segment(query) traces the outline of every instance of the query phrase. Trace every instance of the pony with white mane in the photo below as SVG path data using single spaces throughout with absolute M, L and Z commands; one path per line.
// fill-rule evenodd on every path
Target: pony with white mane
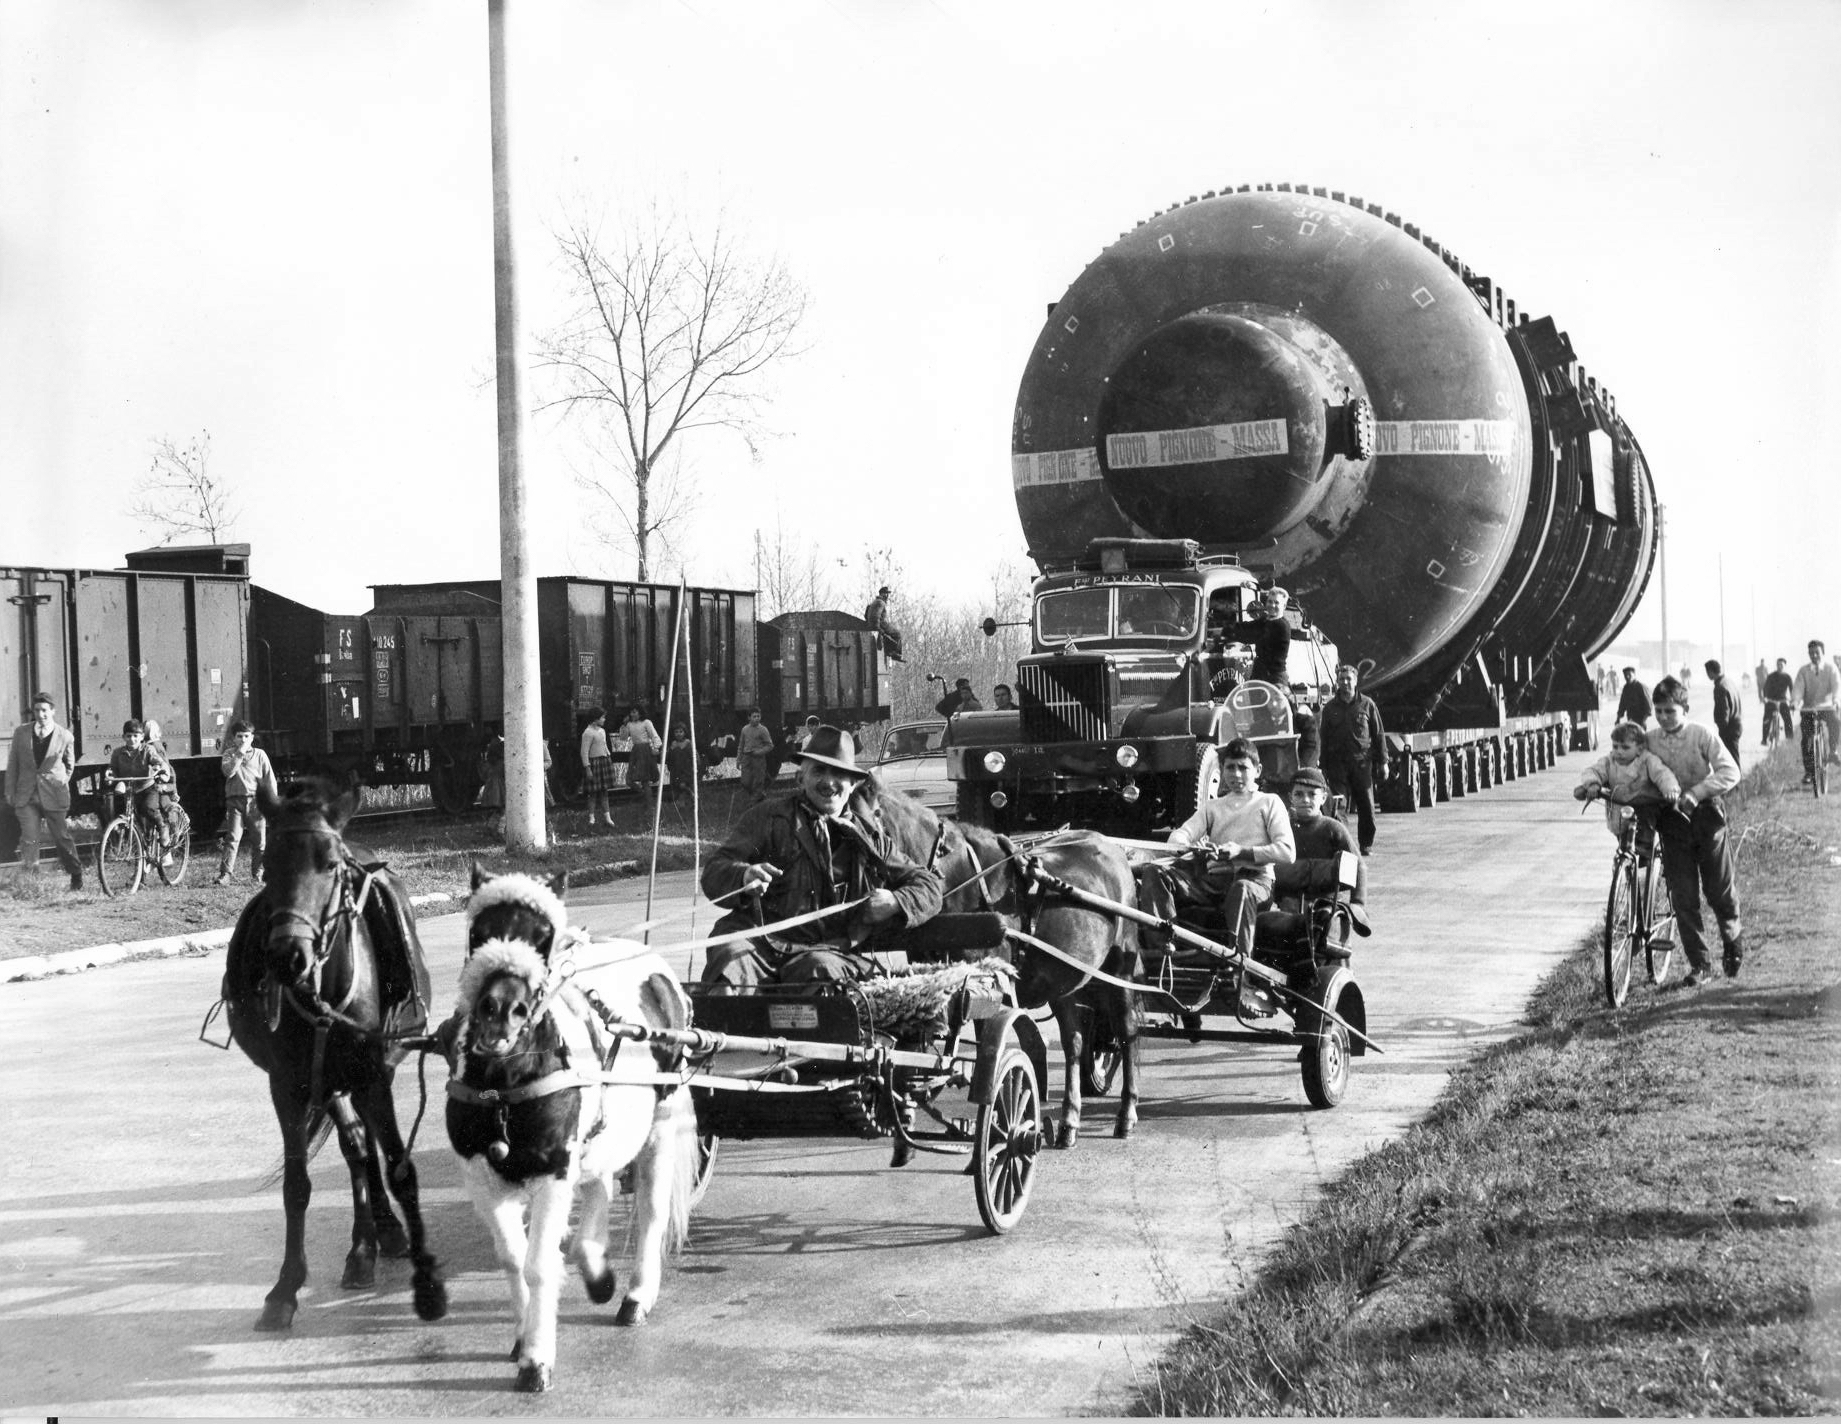
M 615 1323 L 639 1325 L 657 1302 L 665 1257 L 685 1240 L 696 1168 L 697 1132 L 692 1096 L 679 1075 L 681 1050 L 640 1042 L 621 1028 L 688 1028 L 690 1001 L 663 959 L 632 941 L 590 941 L 565 925 L 559 890 L 523 875 L 484 878 L 476 871 L 469 916 L 469 957 L 461 972 L 455 1015 L 443 1033 L 451 1040 L 447 1127 L 470 1199 L 491 1234 L 496 1256 L 507 1277 L 518 1334 L 513 1349 L 521 1392 L 549 1390 L 555 1372 L 557 1305 L 565 1262 L 561 1249 L 578 1186 L 584 1195 L 579 1224 L 569 1249 L 592 1301 L 606 1304 L 616 1289 L 607 1247 L 610 1208 L 619 1175 L 630 1166 L 633 1195 L 631 1277 Z

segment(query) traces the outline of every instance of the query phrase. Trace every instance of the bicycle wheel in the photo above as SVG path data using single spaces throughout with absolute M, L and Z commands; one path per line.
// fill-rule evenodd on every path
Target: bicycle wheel
M 188 869 L 191 846 L 191 829 L 189 818 L 181 807 L 176 813 L 177 828 L 174 841 L 159 866 L 160 877 L 168 886 L 175 886 L 181 883 Z
M 1607 903 L 1603 939 L 1604 988 L 1611 1007 L 1620 1008 L 1627 998 L 1635 941 L 1634 918 L 1635 864 L 1620 857 L 1616 863 Z
M 113 819 L 105 829 L 96 853 L 98 879 L 106 896 L 133 895 L 140 886 L 144 870 L 142 839 L 129 816 Z
M 1826 725 L 1818 719 L 1812 738 L 1812 793 L 1818 798 L 1825 797 L 1828 781 L 1828 762 L 1830 747 Z
M 1662 859 L 1659 850 L 1651 859 L 1645 877 L 1644 904 L 1647 910 L 1643 920 L 1648 930 L 1645 936 L 1646 967 L 1651 985 L 1661 986 L 1666 980 L 1678 942 L 1676 918 L 1667 882 L 1662 869 Z

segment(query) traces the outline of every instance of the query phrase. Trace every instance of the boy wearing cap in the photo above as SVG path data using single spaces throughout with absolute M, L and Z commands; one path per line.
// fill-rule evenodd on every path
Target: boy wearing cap
M 890 931 L 922 923 L 939 911 L 944 886 L 937 872 L 909 863 L 894 852 L 876 819 L 859 811 L 850 799 L 867 772 L 859 767 L 850 733 L 822 725 L 797 755 L 796 788 L 759 803 L 743 815 L 703 873 L 700 886 L 710 899 L 732 905 L 712 933 L 724 935 L 859 901 L 853 909 L 711 949 L 701 980 L 720 994 L 766 984 L 856 980 L 875 973 L 874 942 Z
M 60 859 L 69 873 L 71 890 L 82 889 L 82 866 L 67 821 L 70 804 L 69 782 L 75 763 L 73 734 L 55 722 L 55 703 L 48 693 L 38 692 L 32 700 L 32 719 L 15 729 L 5 772 L 5 796 L 21 826 L 20 857 L 24 873 L 36 875 L 41 825 L 48 828 Z

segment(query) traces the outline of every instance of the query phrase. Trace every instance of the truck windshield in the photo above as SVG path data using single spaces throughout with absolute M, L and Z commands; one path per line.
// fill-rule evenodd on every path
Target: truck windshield
M 1134 643 L 1191 640 L 1195 631 L 1199 592 L 1193 585 L 1129 584 L 1063 590 L 1041 595 L 1037 601 L 1037 631 L 1042 644 L 1051 645 L 1073 638 L 1085 641 L 1115 640 Z

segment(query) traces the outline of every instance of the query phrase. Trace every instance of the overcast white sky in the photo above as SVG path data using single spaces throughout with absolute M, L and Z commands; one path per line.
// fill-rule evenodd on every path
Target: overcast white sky
M 1840 646 L 1835 473 L 1841 450 L 1841 5 L 1831 3 L 1393 4 L 765 3 L 512 3 L 514 178 L 527 326 L 557 313 L 547 226 L 578 196 L 618 212 L 657 199 L 726 212 L 803 280 L 813 299 L 801 357 L 774 380 L 773 438 L 758 463 L 721 434 L 685 446 L 704 498 L 686 561 L 692 582 L 752 586 L 752 532 L 781 516 L 857 568 L 865 545 L 893 545 L 912 588 L 988 589 L 991 564 L 1023 555 L 1009 474 L 1011 406 L 1045 308 L 1118 233 L 1177 199 L 1242 182 L 1288 181 L 1358 193 L 1421 225 L 1535 315 L 1553 315 L 1638 435 L 1668 507 L 1671 635 L 1718 640 L 1717 555 L 1724 554 L 1726 635 L 1736 660 L 1755 626 L 1764 651 L 1791 655 L 1812 632 Z M 0 0 L 0 563 L 109 566 L 147 541 L 124 511 L 156 437 L 212 432 L 215 470 L 239 481 L 258 582 L 332 611 L 364 611 L 370 583 L 496 576 L 496 484 L 485 0 Z M 568 475 L 577 444 L 546 415 L 528 433 L 541 571 L 631 575 L 584 543 Z M 1657 634 L 1656 586 L 1626 636 Z

